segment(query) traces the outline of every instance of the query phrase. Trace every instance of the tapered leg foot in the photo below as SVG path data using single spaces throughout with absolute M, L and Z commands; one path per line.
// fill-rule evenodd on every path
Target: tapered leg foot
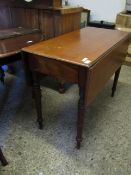
M 0 149 L 0 160 L 3 166 L 4 166 L 8 165 L 8 163 L 3 154 L 1 148 Z
M 76 144 L 76 148 L 79 149 L 80 149 L 82 140 L 80 140 L 76 138 L 77 143 Z
M 111 96 L 112 97 L 114 97 L 115 91 L 112 91 Z
M 2 161 L 2 166 L 7 166 L 8 164 L 9 163 L 5 160 Z
M 121 66 L 115 73 L 113 85 L 112 90 L 111 97 L 115 97 L 114 96 L 116 89 L 119 77 L 121 69 Z
M 65 92 L 65 85 L 64 87 L 65 83 L 66 82 L 62 81 L 59 83 L 59 93 L 64 94 Z
M 39 129 L 42 130 L 43 128 L 43 120 L 42 122 L 38 122 L 39 124 Z
M 77 141 L 76 148 L 79 149 L 80 149 L 81 143 L 83 139 L 82 137 L 83 131 L 84 117 L 84 110 L 85 112 L 84 107 L 84 102 L 81 94 L 78 104 L 78 113 L 77 126 L 77 130 L 76 143 Z
M 43 128 L 43 120 L 37 118 L 36 122 L 37 122 L 40 130 L 44 129 Z

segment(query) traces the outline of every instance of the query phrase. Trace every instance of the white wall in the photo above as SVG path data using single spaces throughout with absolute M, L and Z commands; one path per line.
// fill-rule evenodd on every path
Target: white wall
M 68 0 L 70 6 L 71 5 L 75 5 L 75 6 L 77 5 L 82 6 L 86 8 L 89 8 L 91 11 L 91 20 L 105 20 L 111 22 L 115 22 L 117 13 L 118 13 L 124 10 L 125 8 L 125 4 L 126 0 Z

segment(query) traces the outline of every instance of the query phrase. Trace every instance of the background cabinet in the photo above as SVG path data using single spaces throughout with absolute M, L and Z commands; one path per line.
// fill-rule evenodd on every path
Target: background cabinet
M 119 12 L 121 13 L 117 14 L 116 21 L 116 29 L 119 30 L 129 32 L 131 32 L 131 14 L 129 12 L 123 11 L 125 12 Z M 127 56 L 124 64 L 130 66 L 131 66 L 131 37 L 130 40 L 129 46 L 127 52 Z
M 62 34 L 76 30 L 80 28 L 81 13 L 84 9 L 81 7 L 67 7 L 69 6 L 62 7 L 62 3 L 61 0 L 34 0 L 30 3 L 28 3 L 23 0 L 7 0 L 6 2 L 2 0 L 1 2 L 0 0 L 0 29 L 4 29 L 16 27 L 33 28 L 37 28 L 41 30 L 45 40 Z

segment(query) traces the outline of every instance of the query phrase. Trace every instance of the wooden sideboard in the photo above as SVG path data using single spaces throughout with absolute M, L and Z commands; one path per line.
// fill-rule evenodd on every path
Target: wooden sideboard
M 43 35 L 45 40 L 65 33 L 73 31 L 80 28 L 80 25 L 81 13 L 84 9 L 81 7 L 70 7 L 68 6 L 62 7 L 61 1 L 55 0 L 54 1 L 50 0 L 49 1 L 45 0 L 44 1 L 40 0 L 35 0 L 31 2 L 33 3 L 28 3 L 23 0 L 18 1 L 14 0 L 10 0 L 4 1 L 2 0 L 0 3 L 0 29 L 5 29 L 15 27 L 33 28 L 37 28 L 40 29 Z

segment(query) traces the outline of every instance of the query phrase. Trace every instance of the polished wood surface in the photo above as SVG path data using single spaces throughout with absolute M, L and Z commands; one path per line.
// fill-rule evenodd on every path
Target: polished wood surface
M 44 41 L 39 43 L 23 49 L 24 51 L 53 59 L 60 60 L 71 63 L 83 66 L 88 67 L 92 66 L 98 60 L 102 59 L 105 55 L 110 53 L 111 50 L 118 46 L 125 41 L 128 37 L 128 33 L 123 32 L 114 30 L 101 29 L 90 27 L 88 27 L 83 29 L 54 38 L 47 41 Z M 85 58 L 89 58 L 87 59 L 91 62 L 88 64 L 84 63 L 83 60 Z
M 12 38 L 21 36 L 29 34 L 38 33 L 40 33 L 40 30 L 36 28 L 25 28 L 20 27 L 16 28 L 10 28 L 1 30 L 0 28 L 0 40 L 2 40 Z
M 41 105 L 40 84 L 38 80 L 38 73 L 41 73 L 53 76 L 63 81 L 63 80 L 75 83 L 77 83 L 79 88 L 78 114 L 77 121 L 77 134 L 76 138 L 77 142 L 77 148 L 79 149 L 82 141 L 82 137 L 84 121 L 84 115 L 85 107 L 89 106 L 98 93 L 102 90 L 109 79 L 115 73 L 114 83 L 112 89 L 112 96 L 114 96 L 120 72 L 121 65 L 124 61 L 129 41 L 129 33 L 112 30 L 102 29 L 90 27 L 83 29 L 66 34 L 50 40 L 38 43 L 28 47 L 22 49 L 23 51 L 24 59 L 28 62 L 29 70 L 31 71 L 33 78 L 33 88 L 35 92 L 35 100 L 37 109 L 39 128 L 42 129 L 43 125 L 42 112 Z

